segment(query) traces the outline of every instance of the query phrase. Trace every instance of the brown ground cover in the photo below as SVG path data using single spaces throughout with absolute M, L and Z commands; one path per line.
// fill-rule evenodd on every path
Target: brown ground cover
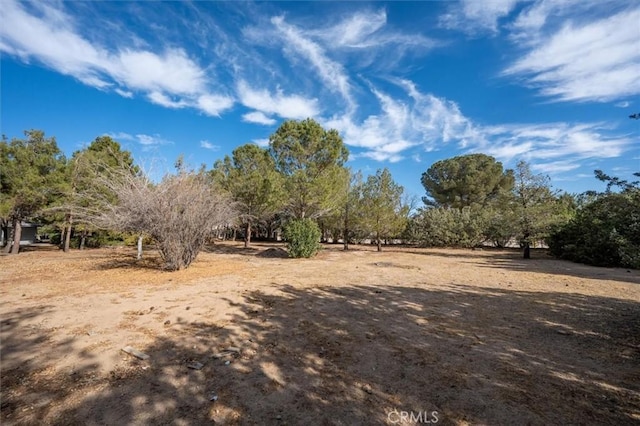
M 115 425 L 136 424 L 356 425 L 418 423 L 457 424 L 640 424 L 640 271 L 598 268 L 555 260 L 538 251 L 526 262 L 515 251 L 390 248 L 382 254 L 361 246 L 344 253 L 339 246 L 328 246 L 316 259 L 300 260 L 282 258 L 279 245 L 257 244 L 247 251 L 234 242 L 213 245 L 187 270 L 170 273 L 158 270 L 157 253 L 149 252 L 138 263 L 131 248 L 78 251 L 67 254 L 41 250 L 0 257 L 1 424 Z M 129 345 L 151 357 L 142 361 L 120 350 Z

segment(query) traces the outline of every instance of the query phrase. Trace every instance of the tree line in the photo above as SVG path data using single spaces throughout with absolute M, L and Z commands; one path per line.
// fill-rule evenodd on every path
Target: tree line
M 548 177 L 534 174 L 526 162 L 519 162 L 514 170 L 507 170 L 490 155 L 471 154 L 438 161 L 422 174 L 421 181 L 426 193 L 421 208 L 394 179 L 386 167 L 367 177 L 347 167 L 348 151 L 337 131 L 325 129 L 313 119 L 285 121 L 270 137 L 267 148 L 250 143 L 239 147 L 209 168 L 190 169 L 178 158 L 175 171 L 155 182 L 134 162 L 132 155 L 111 138 L 102 135 L 67 159 L 54 140 L 38 130 L 25 131 L 25 138 L 3 139 L 0 144 L 0 223 L 8 240 L 5 250 L 12 253 L 19 252 L 20 224 L 32 219 L 59 230 L 59 245 L 68 252 L 73 242 L 80 248 L 111 238 L 146 239 L 155 242 L 168 270 L 187 268 L 213 235 L 241 234 L 248 248 L 254 235 L 269 238 L 281 230 L 291 256 L 314 256 L 321 241 L 341 242 L 347 250 L 352 243 L 374 242 L 380 252 L 389 241 L 431 246 L 473 247 L 487 242 L 500 247 L 516 242 L 528 258 L 530 246 L 546 241 L 556 256 L 599 264 L 600 260 L 574 254 L 585 253 L 577 239 L 594 215 L 611 213 L 613 204 L 625 221 L 607 231 L 611 242 L 625 247 L 618 257 L 610 255 L 605 262 L 637 267 L 637 255 L 626 254 L 640 242 L 619 226 L 638 227 L 640 219 L 627 211 L 638 208 L 638 182 L 626 182 L 600 173 L 597 177 L 610 183 L 607 193 L 575 196 L 553 190 Z

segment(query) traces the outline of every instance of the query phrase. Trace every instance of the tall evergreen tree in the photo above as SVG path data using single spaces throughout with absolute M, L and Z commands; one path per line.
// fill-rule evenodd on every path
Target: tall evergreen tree
M 244 247 L 249 247 L 251 239 L 252 225 L 258 221 L 266 220 L 273 216 L 283 205 L 284 201 L 283 178 L 276 170 L 274 161 L 268 151 L 253 144 L 247 144 L 234 149 L 231 159 L 228 155 L 222 160 L 216 162 L 211 173 L 215 181 L 223 188 L 228 191 L 236 202 L 245 234 Z
M 382 239 L 398 236 L 402 233 L 406 225 L 409 211 L 408 206 L 402 204 L 403 187 L 395 183 L 388 169 L 377 170 L 376 175 L 369 176 L 363 185 L 362 194 L 362 204 L 364 213 L 364 227 L 376 237 L 378 251 L 382 251 Z
M 327 214 L 339 207 L 342 193 L 347 185 L 348 173 L 344 165 L 348 158 L 348 151 L 336 130 L 326 130 L 312 118 L 301 121 L 285 121 L 270 138 L 270 151 L 275 161 L 277 169 L 285 178 L 285 188 L 289 198 L 286 207 L 287 213 L 296 218 L 317 218 Z
M 0 201 L 0 213 L 7 221 L 12 223 L 13 237 L 13 243 L 8 242 L 6 250 L 11 253 L 18 253 L 22 230 L 21 223 L 35 216 L 45 207 L 64 194 L 65 190 L 65 169 L 66 159 L 58 147 L 54 137 L 46 138 L 44 132 L 39 130 L 30 130 L 25 132 L 26 139 L 13 139 L 9 142 L 4 138 L 0 143 L 2 147 L 0 151 L 2 158 L 1 162 L 0 185 L 2 197 Z
M 516 217 L 518 233 L 524 249 L 524 259 L 530 258 L 530 246 L 532 239 L 542 239 L 550 229 L 551 225 L 561 219 L 560 214 L 561 203 L 552 190 L 549 177 L 541 174 L 533 174 L 528 163 L 524 161 L 517 162 L 515 173 L 514 200 L 513 206 Z
M 116 194 L 110 194 L 108 188 L 101 184 L 101 180 L 106 176 L 115 176 L 111 172 L 115 169 L 122 169 L 131 170 L 133 174 L 139 172 L 138 168 L 134 166 L 134 161 L 130 152 L 122 149 L 119 143 L 108 136 L 99 136 L 84 149 L 74 152 L 67 165 L 68 192 L 65 202 L 65 212 L 63 240 L 63 248 L 66 253 L 69 249 L 70 241 L 73 228 L 81 228 L 81 236 L 80 247 L 84 247 L 84 241 L 90 226 L 82 221 L 82 211 L 90 207 L 93 197 L 87 196 L 88 192 L 93 195 L 100 194 L 100 198 L 105 197 L 110 198 L 115 202 Z

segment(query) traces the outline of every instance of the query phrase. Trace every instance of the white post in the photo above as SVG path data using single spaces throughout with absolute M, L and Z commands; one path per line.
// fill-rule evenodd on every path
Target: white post
M 142 257 L 142 246 L 143 236 L 141 235 L 138 236 L 137 247 L 137 258 L 139 261 Z

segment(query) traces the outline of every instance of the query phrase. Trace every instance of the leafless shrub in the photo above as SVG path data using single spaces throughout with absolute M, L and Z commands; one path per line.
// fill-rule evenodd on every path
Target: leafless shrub
M 188 267 L 194 260 L 214 230 L 233 221 L 236 216 L 234 205 L 228 197 L 216 190 L 205 173 L 181 170 L 176 175 L 166 175 L 159 184 L 154 184 L 144 174 L 125 168 L 112 170 L 103 178 L 99 178 L 95 190 L 84 196 L 91 199 L 90 208 L 84 208 L 83 219 L 95 226 L 105 229 L 148 234 L 155 240 L 168 270 L 178 270 Z

